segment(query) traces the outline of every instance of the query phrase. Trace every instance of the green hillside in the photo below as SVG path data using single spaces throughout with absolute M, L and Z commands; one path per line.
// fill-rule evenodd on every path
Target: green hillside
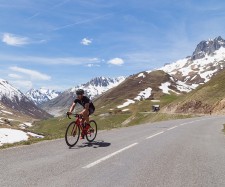
M 101 130 L 137 125 L 143 123 L 174 119 L 192 117 L 192 115 L 176 114 L 156 113 L 152 112 L 152 105 L 158 104 L 162 107 L 167 105 L 177 99 L 178 96 L 173 92 L 169 95 L 163 93 L 159 87 L 162 83 L 166 82 L 170 82 L 171 80 L 169 75 L 162 71 L 156 71 L 149 73 L 143 71 L 144 77 L 139 77 L 138 74 L 131 76 L 117 87 L 113 88 L 102 95 L 94 101 L 96 108 L 95 114 L 90 117 L 98 122 L 98 129 Z M 66 119 L 64 115 L 64 117 L 54 118 L 42 121 L 36 122 L 30 130 L 38 134 L 42 134 L 48 139 L 52 139 L 56 138 L 63 137 L 68 124 L 71 120 Z M 144 90 L 149 87 L 153 88 L 151 97 L 145 100 L 137 101 L 134 103 L 122 108 L 118 108 L 117 106 L 122 104 L 128 99 L 133 99 L 137 96 L 140 91 Z M 170 88 L 177 91 L 175 85 L 171 82 L 171 86 Z
M 223 70 L 213 77 L 210 81 L 205 84 L 200 86 L 196 89 L 189 93 L 181 96 L 164 108 L 164 111 L 170 112 L 189 113 L 198 113 L 207 114 L 211 111 L 214 113 L 225 113 L 225 70 Z

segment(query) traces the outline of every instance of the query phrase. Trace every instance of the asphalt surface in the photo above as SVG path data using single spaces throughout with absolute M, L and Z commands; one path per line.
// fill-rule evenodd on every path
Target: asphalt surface
M 0 187 L 10 186 L 33 187 L 33 186 L 62 187 L 67 186 L 71 187 L 78 186 L 104 187 L 117 186 L 180 187 L 225 187 L 225 134 L 221 131 L 225 122 L 225 117 L 221 116 L 216 117 L 205 117 L 154 123 L 100 132 L 97 137 L 95 142 L 90 144 L 85 140 L 80 141 L 73 149 L 69 149 L 66 145 L 64 139 L 39 143 L 34 145 L 8 149 L 0 151 Z

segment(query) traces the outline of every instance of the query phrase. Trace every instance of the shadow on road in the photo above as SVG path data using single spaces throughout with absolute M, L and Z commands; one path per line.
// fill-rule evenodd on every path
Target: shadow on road
M 111 145 L 112 144 L 107 142 L 101 141 L 94 141 L 92 142 L 85 142 L 81 144 L 83 145 L 78 145 L 74 147 L 70 148 L 73 149 L 78 149 L 87 147 L 98 148 L 103 147 L 107 147 Z

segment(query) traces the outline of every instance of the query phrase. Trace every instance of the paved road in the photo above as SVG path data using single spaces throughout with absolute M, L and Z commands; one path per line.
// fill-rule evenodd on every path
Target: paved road
M 24 187 L 41 186 L 53 187 L 76 186 L 96 186 L 101 187 L 120 186 L 177 187 L 225 187 L 225 136 L 222 132 L 222 126 L 225 122 L 225 117 L 219 116 L 217 117 L 204 117 L 198 118 L 155 123 L 107 131 L 103 131 L 99 134 L 95 143 L 89 144 L 84 140 L 78 143 L 80 144 L 73 149 L 69 149 L 65 144 L 64 139 L 40 143 L 29 146 L 9 149 L 0 151 L 0 186 L 20 186 Z

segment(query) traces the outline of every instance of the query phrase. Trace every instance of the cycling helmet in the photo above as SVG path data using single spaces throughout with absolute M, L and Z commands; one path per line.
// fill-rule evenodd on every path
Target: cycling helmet
M 84 90 L 83 89 L 79 89 L 77 90 L 76 91 L 76 95 L 83 95 L 84 94 Z

